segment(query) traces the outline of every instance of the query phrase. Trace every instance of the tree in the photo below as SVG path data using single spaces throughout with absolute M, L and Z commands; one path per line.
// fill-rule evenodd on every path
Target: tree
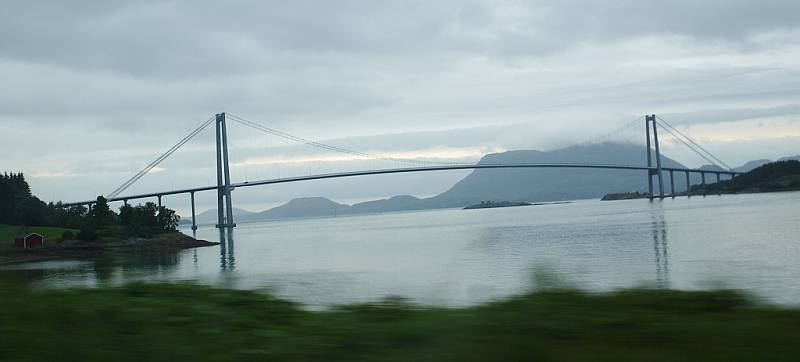
M 116 222 L 116 214 L 111 211 L 108 203 L 107 199 L 102 196 L 98 196 L 95 203 L 89 212 L 90 219 L 94 226 L 98 228 L 115 224 Z
M 17 209 L 21 203 L 31 196 L 30 188 L 22 173 L 14 174 L 15 173 L 0 175 L 0 223 L 4 223 L 9 224 L 13 223 L 16 216 Z
M 46 214 L 48 210 L 47 205 L 36 197 L 30 196 L 23 200 L 16 209 L 14 220 L 16 224 L 32 226 L 41 226 L 45 225 Z
M 173 232 L 177 230 L 177 227 L 180 221 L 180 216 L 178 216 L 175 210 L 169 209 L 165 207 L 160 207 L 158 215 L 158 224 L 160 231 L 167 232 Z

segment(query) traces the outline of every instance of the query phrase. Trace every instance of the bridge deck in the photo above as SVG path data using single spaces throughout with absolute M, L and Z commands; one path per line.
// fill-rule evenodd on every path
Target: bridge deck
M 532 168 L 568 168 L 591 169 L 636 170 L 640 171 L 657 170 L 656 167 L 588 164 L 553 163 L 551 164 L 478 164 L 433 166 L 370 170 L 346 172 L 272 179 L 232 184 L 234 188 L 317 180 L 339 178 L 375 175 L 423 172 L 477 169 Z M 201 187 L 116 197 L 107 201 L 122 201 L 180 194 L 184 194 L 216 190 L 219 186 L 207 186 Z M 735 171 L 690 169 L 662 167 L 662 171 L 685 172 L 706 174 L 735 175 L 741 174 Z M 89 201 L 66 203 L 62 205 L 66 206 L 87 205 L 97 202 L 94 200 Z

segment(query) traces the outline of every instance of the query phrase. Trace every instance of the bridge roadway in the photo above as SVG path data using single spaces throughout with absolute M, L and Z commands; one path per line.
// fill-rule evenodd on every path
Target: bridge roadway
M 650 170 L 651 175 L 657 173 L 657 167 L 592 164 L 548 163 L 526 164 L 473 164 L 432 166 L 371 170 L 357 171 L 271 179 L 233 184 L 232 188 L 255 186 L 338 178 L 374 175 L 438 171 L 478 169 L 545 168 L 564 168 L 597 169 L 632 170 L 646 171 Z M 124 201 L 155 197 L 159 198 L 166 196 L 181 194 L 192 194 L 199 192 L 217 190 L 220 186 L 206 186 L 201 187 L 116 197 L 108 199 L 109 202 Z M 690 173 L 698 173 L 702 175 L 703 185 L 705 185 L 705 174 L 715 174 L 718 182 L 721 175 L 728 175 L 732 177 L 741 173 L 735 171 L 713 170 L 662 167 L 662 172 L 669 172 L 671 180 L 673 171 L 686 173 L 687 181 Z M 96 200 L 78 202 L 64 203 L 64 207 L 95 204 Z M 675 195 L 675 190 L 673 185 L 671 194 Z

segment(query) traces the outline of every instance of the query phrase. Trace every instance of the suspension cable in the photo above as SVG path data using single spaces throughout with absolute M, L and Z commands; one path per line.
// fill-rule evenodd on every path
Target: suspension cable
M 400 162 L 415 164 L 446 165 L 459 164 L 452 162 L 430 161 L 426 160 L 406 159 L 357 151 L 343 148 L 322 143 L 311 140 L 279 131 L 232 114 L 226 113 L 231 119 L 243 125 L 283 138 L 308 145 L 332 151 L 371 159 L 378 160 Z
M 127 180 L 108 195 L 109 198 L 113 198 L 119 195 L 162 162 L 173 154 L 179 149 L 212 123 L 215 117 L 211 117 L 195 129 L 188 135 L 154 160 L 144 168 Z
M 666 131 L 671 135 L 677 140 L 682 143 L 686 146 L 691 150 L 696 153 L 706 161 L 715 166 L 720 167 L 720 166 L 715 163 L 715 162 L 699 151 L 696 148 L 686 141 L 673 132 L 670 128 L 665 126 L 664 129 Z
M 656 116 L 656 117 L 665 128 L 668 128 L 673 130 L 682 136 L 692 144 L 709 156 L 724 166 L 729 170 L 733 169 L 726 163 L 704 148 L 699 144 L 690 136 L 682 132 L 660 117 Z M 719 167 L 716 162 L 710 162 L 713 164 Z M 693 149 L 693 150 L 699 154 L 699 152 Z

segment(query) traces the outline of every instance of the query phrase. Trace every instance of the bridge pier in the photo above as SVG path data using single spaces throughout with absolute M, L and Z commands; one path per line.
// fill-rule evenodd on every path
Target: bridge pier
M 676 197 L 675 188 L 674 171 L 673 170 L 669 170 L 670 183 L 671 193 L 671 197 L 674 199 Z
M 650 133 L 650 125 L 649 116 L 646 116 L 646 141 L 647 163 L 647 168 L 648 166 L 647 175 L 648 195 L 650 200 L 653 201 L 653 186 L 652 175 L 653 177 L 652 162 L 651 142 Z
M 216 115 L 217 173 L 218 205 L 218 222 L 217 227 L 221 229 L 226 228 L 232 228 L 236 226 L 234 222 L 231 195 L 232 190 L 230 177 L 226 122 L 225 112 Z
M 162 196 L 160 195 L 157 196 L 159 212 L 162 207 Z
M 195 193 L 193 190 L 190 194 L 191 202 L 192 226 L 191 229 L 194 231 L 198 230 L 197 229 L 196 219 L 195 198 Z
M 654 198 L 652 181 L 652 177 L 654 174 L 658 176 L 659 190 L 659 198 L 662 199 L 665 197 L 663 180 L 663 173 L 661 163 L 659 139 L 658 138 L 656 116 L 654 115 L 646 115 L 647 148 L 648 168 L 648 189 L 651 201 Z M 653 141 L 655 148 L 656 167 L 654 171 L 652 168 L 652 155 L 650 145 L 650 124 L 652 121 Z
M 702 190 L 703 196 L 705 196 L 707 195 L 706 180 L 706 173 L 701 171 L 702 185 Z
M 687 171 L 685 173 L 687 189 L 687 197 L 690 198 L 691 198 L 691 186 L 690 173 L 691 172 Z

